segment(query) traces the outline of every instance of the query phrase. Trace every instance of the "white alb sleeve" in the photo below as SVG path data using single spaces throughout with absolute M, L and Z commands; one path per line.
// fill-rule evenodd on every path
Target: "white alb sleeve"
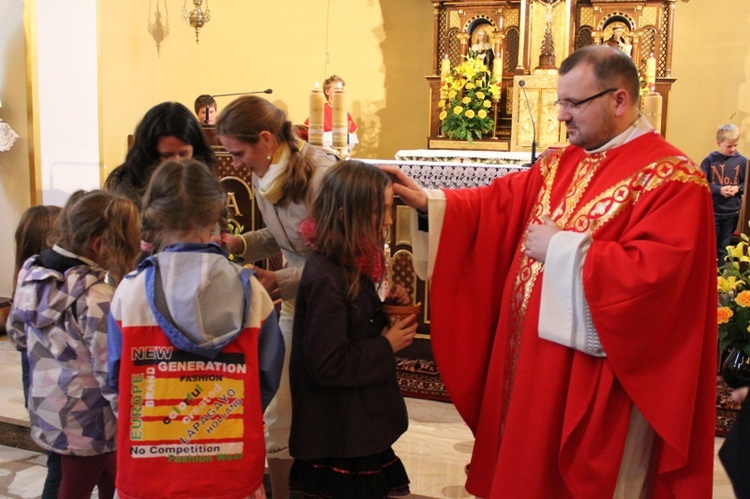
M 550 241 L 544 268 L 539 323 L 539 337 L 583 352 L 592 356 L 606 357 L 592 319 L 583 288 L 582 271 L 587 253 L 592 241 L 591 237 L 585 234 L 567 231 L 561 231 L 554 235 Z
M 431 279 L 433 271 L 445 213 L 446 203 L 445 193 L 439 189 L 424 189 L 428 197 L 428 208 L 427 213 L 429 228 L 428 232 L 420 231 L 418 227 L 418 210 L 412 210 L 411 230 L 412 236 L 412 247 L 414 258 L 414 267 L 419 278 L 425 281 Z

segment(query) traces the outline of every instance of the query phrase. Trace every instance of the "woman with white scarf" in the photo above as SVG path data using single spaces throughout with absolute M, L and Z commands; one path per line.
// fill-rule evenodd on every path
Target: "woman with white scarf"
M 288 498 L 288 476 L 293 460 L 289 454 L 288 441 L 291 422 L 291 398 L 289 390 L 288 368 L 295 300 L 299 281 L 305 260 L 311 251 L 300 234 L 299 225 L 308 215 L 308 200 L 317 189 L 323 172 L 339 159 L 328 151 L 314 147 L 296 137 L 284 112 L 265 99 L 255 96 L 244 96 L 235 100 L 223 109 L 216 121 L 216 135 L 233 158 L 235 169 L 245 167 L 252 172 L 252 185 L 256 202 L 266 227 L 229 238 L 228 249 L 248 261 L 253 262 L 281 253 L 285 262 L 284 268 L 274 271 L 256 269 L 257 277 L 271 295 L 283 299 L 279 324 L 284 338 L 286 351 L 280 387 L 265 413 L 267 455 L 273 498 Z

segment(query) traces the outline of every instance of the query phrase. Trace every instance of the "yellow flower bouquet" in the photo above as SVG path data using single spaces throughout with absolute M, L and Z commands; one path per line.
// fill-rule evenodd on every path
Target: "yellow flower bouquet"
M 497 100 L 500 94 L 500 89 L 492 80 L 492 74 L 482 60 L 474 57 L 473 53 L 469 50 L 469 54 L 462 63 L 455 67 L 442 86 L 443 94 L 448 97 L 439 101 L 441 126 L 442 133 L 450 138 L 472 141 L 474 138 L 481 139 L 483 135 L 491 133 L 494 127 L 493 117 L 491 116 L 492 100 Z
M 719 267 L 718 284 L 719 303 L 718 308 L 718 326 L 719 346 L 721 351 L 734 348 L 742 351 L 745 355 L 750 356 L 750 253 L 748 237 L 742 233 L 742 240 L 736 245 L 727 247 L 728 252 L 727 263 Z

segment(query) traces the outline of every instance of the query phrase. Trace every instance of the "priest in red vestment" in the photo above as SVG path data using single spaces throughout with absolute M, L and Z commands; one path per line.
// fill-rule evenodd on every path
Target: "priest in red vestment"
M 570 147 L 549 151 L 528 170 L 503 176 L 485 187 L 452 191 L 424 190 L 397 168 L 382 167 L 396 176 L 395 192 L 429 224 L 429 232 L 413 236 L 417 271 L 431 282 L 431 316 L 432 346 L 439 369 L 455 405 L 476 436 L 466 487 L 471 494 L 487 498 L 633 498 L 712 497 L 717 293 L 714 233 L 710 191 L 699 167 L 657 134 L 638 110 L 639 83 L 637 70 L 629 56 L 600 44 L 577 50 L 561 64 L 558 86 L 558 120 L 566 122 Z

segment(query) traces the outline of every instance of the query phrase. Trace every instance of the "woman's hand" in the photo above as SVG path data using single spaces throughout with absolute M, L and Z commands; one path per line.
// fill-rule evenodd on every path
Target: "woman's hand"
M 402 285 L 394 284 L 390 290 L 384 302 L 387 303 L 402 305 L 408 305 L 411 303 L 412 299 L 405 288 Z
M 278 282 L 274 271 L 265 270 L 253 265 L 249 264 L 245 266 L 252 269 L 256 272 L 256 277 L 273 299 L 280 297 L 279 293 Z
M 394 353 L 395 353 L 407 347 L 413 342 L 416 332 L 418 324 L 416 320 L 416 315 L 412 314 L 397 322 L 391 328 L 386 328 L 382 334 L 389 342 Z
M 241 256 L 245 253 L 246 246 L 243 237 L 240 235 L 229 235 L 228 233 L 224 233 L 228 235 L 224 236 L 222 233 L 222 239 L 223 245 L 227 251 L 236 255 Z
M 398 168 L 394 166 L 386 165 L 378 165 L 381 169 L 390 175 L 393 181 L 393 185 L 394 193 L 399 196 L 406 205 L 421 211 L 427 211 L 428 205 L 428 199 L 427 194 L 423 188 L 415 181 Z

